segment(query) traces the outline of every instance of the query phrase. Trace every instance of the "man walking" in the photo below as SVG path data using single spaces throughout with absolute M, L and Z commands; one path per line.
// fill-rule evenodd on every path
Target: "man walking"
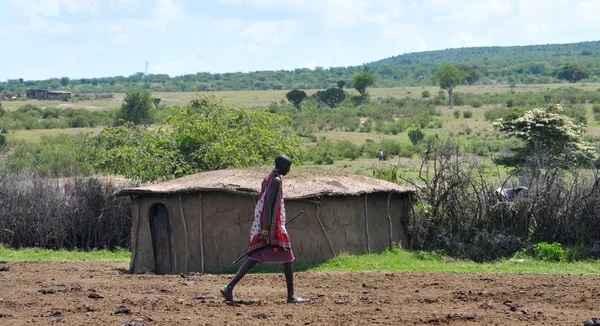
M 284 155 L 279 155 L 275 160 L 275 168 L 272 172 L 265 176 L 262 182 L 260 198 L 255 208 L 254 221 L 251 231 L 248 259 L 244 262 L 230 282 L 220 291 L 226 301 L 233 301 L 233 290 L 236 284 L 259 262 L 267 264 L 275 264 L 280 263 L 284 265 L 284 274 L 286 279 L 288 303 L 302 303 L 310 300 L 295 296 L 293 285 L 293 262 L 295 258 L 291 247 L 291 243 L 285 225 L 286 218 L 281 177 L 287 175 L 291 168 L 292 162 L 290 158 Z

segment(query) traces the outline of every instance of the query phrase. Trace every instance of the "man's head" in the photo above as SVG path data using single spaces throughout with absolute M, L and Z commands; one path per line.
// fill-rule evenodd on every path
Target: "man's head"
M 290 158 L 288 156 L 281 154 L 282 155 L 278 155 L 275 159 L 275 166 L 281 175 L 287 175 L 289 172 L 291 168 L 292 162 Z

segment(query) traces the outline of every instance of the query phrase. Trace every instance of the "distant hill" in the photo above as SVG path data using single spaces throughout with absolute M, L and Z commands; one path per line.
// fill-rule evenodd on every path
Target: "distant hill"
M 153 74 L 146 76 L 141 72 L 127 77 L 84 78 L 80 79 L 57 78 L 39 81 L 29 81 L 17 79 L 0 82 L 0 92 L 21 92 L 33 88 L 67 90 L 77 93 L 104 93 L 121 92 L 134 89 L 160 92 L 181 91 L 190 91 L 192 87 L 202 91 L 292 89 L 321 89 L 335 86 L 337 81 L 345 80 L 347 87 L 351 87 L 351 80 L 355 74 L 365 71 L 373 73 L 377 80 L 376 87 L 412 86 L 431 85 L 431 77 L 439 64 L 447 62 L 477 67 L 481 75 L 478 84 L 535 83 L 548 83 L 559 82 L 556 78 L 557 70 L 566 63 L 573 62 L 586 68 L 590 74 L 589 81 L 600 81 L 600 41 L 578 43 L 499 47 L 474 47 L 410 53 L 396 56 L 358 66 L 329 68 L 303 69 L 272 71 L 260 71 L 244 73 L 224 73 L 220 74 L 200 73 L 172 77 L 161 74 Z

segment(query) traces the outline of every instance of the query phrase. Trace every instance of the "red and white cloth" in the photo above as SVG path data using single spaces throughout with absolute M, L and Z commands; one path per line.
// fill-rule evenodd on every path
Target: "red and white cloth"
M 250 235 L 250 244 L 248 250 L 250 258 L 265 263 L 281 263 L 293 261 L 294 257 L 291 247 L 290 239 L 285 226 L 286 218 L 285 207 L 283 197 L 283 184 L 280 184 L 270 219 L 270 225 L 268 243 L 264 244 L 261 240 L 261 232 L 264 228 L 263 223 L 264 210 L 271 188 L 272 182 L 275 177 L 279 177 L 279 172 L 275 170 L 263 178 L 261 188 L 261 192 L 259 200 L 255 208 L 254 221 Z

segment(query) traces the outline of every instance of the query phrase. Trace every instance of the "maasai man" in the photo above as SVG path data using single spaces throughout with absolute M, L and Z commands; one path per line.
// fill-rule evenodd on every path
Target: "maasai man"
M 233 290 L 236 284 L 259 262 L 267 264 L 283 264 L 287 287 L 287 303 L 300 303 L 310 301 L 306 298 L 297 297 L 294 293 L 293 284 L 293 262 L 295 258 L 291 247 L 291 243 L 285 225 L 286 217 L 282 185 L 280 176 L 284 176 L 288 174 L 291 168 L 292 162 L 290 158 L 284 155 L 279 155 L 275 160 L 275 168 L 272 172 L 265 176 L 262 182 L 260 198 L 255 208 L 254 221 L 251 231 L 248 259 L 244 262 L 230 282 L 220 290 L 226 301 L 233 301 Z

